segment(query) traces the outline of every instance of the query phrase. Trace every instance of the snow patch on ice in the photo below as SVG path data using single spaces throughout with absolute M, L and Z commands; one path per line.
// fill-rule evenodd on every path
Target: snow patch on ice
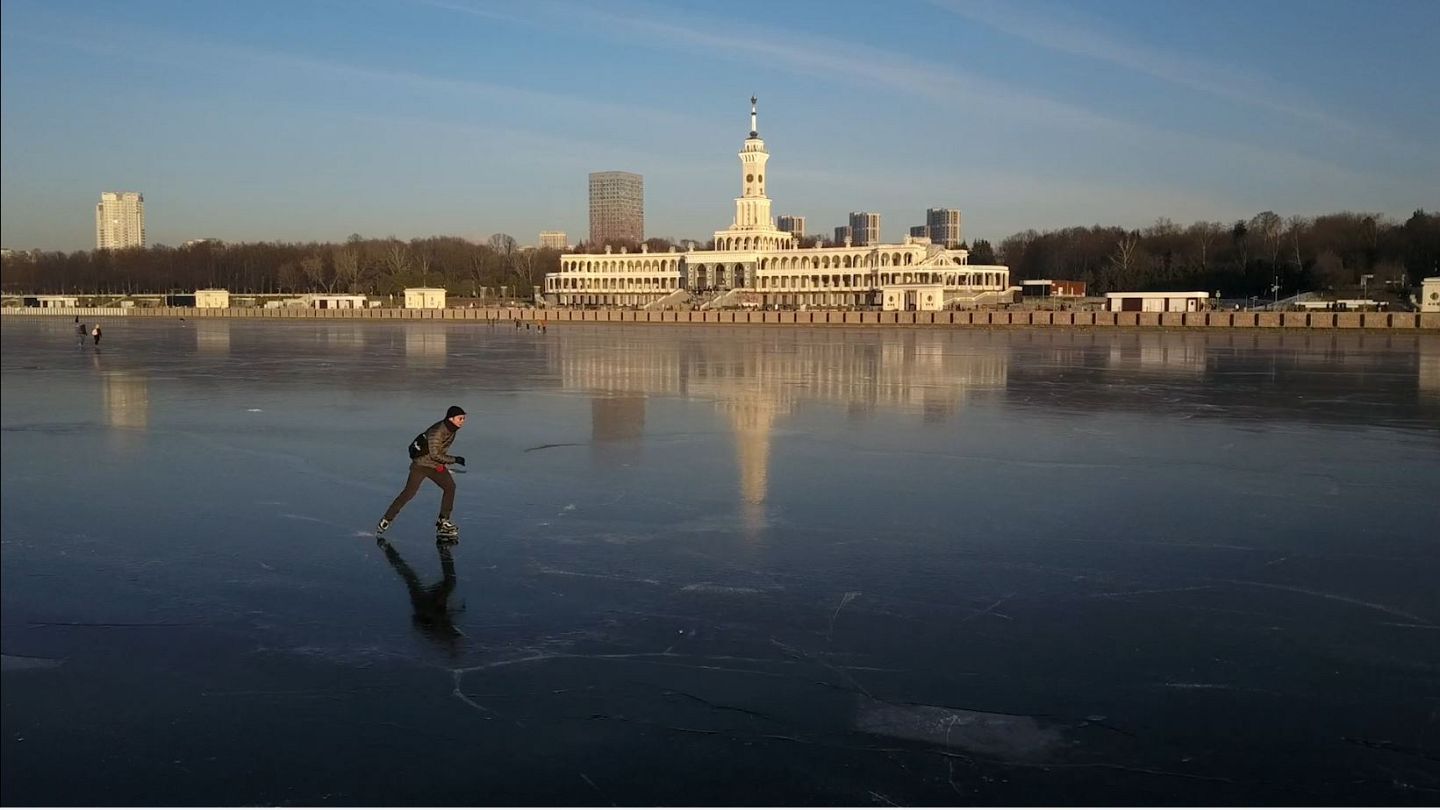
M 862 732 L 940 745 L 983 755 L 1017 759 L 1044 759 L 1063 741 L 1059 729 L 1042 725 L 1034 717 L 975 711 L 928 705 L 897 705 L 860 696 L 856 702 L 855 725 Z
M 750 594 L 761 593 L 762 589 L 753 587 L 724 585 L 706 582 L 688 584 L 680 589 L 684 592 L 690 592 L 712 594 Z
M 60 659 L 4 654 L 0 654 L 0 671 L 7 672 L 58 668 L 64 661 Z

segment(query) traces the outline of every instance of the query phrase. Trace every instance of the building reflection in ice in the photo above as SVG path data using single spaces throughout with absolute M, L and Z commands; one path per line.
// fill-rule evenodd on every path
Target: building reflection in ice
M 1430 399 L 1440 400 L 1440 335 L 1420 335 L 1417 340 L 1418 355 L 1417 386 L 1420 397 Z
M 644 432 L 646 408 L 646 397 L 636 394 L 595 395 L 591 400 L 591 456 L 601 466 L 612 466 L 636 463 L 640 457 L 641 442 Z
M 325 332 L 325 343 L 327 348 L 346 350 L 363 350 L 365 346 L 365 338 L 366 330 L 363 324 L 341 324 L 330 325 Z M 408 348 L 408 335 L 407 337 L 407 350 Z
M 1120 334 L 1111 340 L 1108 364 L 1110 368 L 1169 374 L 1203 375 L 1207 368 L 1207 343 L 1204 335 L 1197 333 L 1146 332 Z
M 761 397 L 742 397 L 720 401 L 716 406 L 727 416 L 734 435 L 739 477 L 739 489 L 742 523 L 748 540 L 754 541 L 766 525 L 765 503 L 768 495 L 771 438 L 775 422 L 782 406 L 777 400 Z
M 146 377 L 138 373 L 126 371 L 105 371 L 102 375 L 102 391 L 104 416 L 107 427 L 142 430 L 148 428 L 149 405 L 148 382 Z
M 443 327 L 429 327 L 424 328 L 410 328 L 405 331 L 406 362 L 410 367 L 444 368 L 447 361 L 447 335 Z
M 1005 390 L 1010 352 L 1004 343 L 977 345 L 971 337 L 939 332 L 846 332 L 844 340 L 806 330 L 763 330 L 744 334 L 745 340 L 731 340 L 729 331 L 706 331 L 674 341 L 627 341 L 617 333 L 615 343 L 596 345 L 591 334 L 572 342 L 562 332 L 551 342 L 550 365 L 558 372 L 563 389 L 591 394 L 594 457 L 605 463 L 635 458 L 644 432 L 645 401 L 648 396 L 675 396 L 712 401 L 734 437 L 742 522 L 752 538 L 765 527 L 773 431 L 803 400 L 837 405 L 853 417 L 885 409 L 918 414 L 926 424 L 942 423 L 959 411 L 972 396 Z
M 228 320 L 203 318 L 192 321 L 197 353 L 204 355 L 228 356 L 231 351 L 231 324 Z
M 588 394 L 591 398 L 591 459 L 601 467 L 633 463 L 639 459 L 645 423 L 647 396 L 676 396 L 682 393 L 679 345 L 648 341 L 608 350 L 598 350 L 558 337 L 549 344 L 548 365 L 557 372 L 563 389 Z

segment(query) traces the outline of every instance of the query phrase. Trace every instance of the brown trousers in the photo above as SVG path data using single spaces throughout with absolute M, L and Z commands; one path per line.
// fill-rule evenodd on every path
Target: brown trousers
M 404 488 L 391 504 L 383 517 L 387 520 L 393 521 L 404 506 L 417 494 L 423 480 L 428 478 L 439 486 L 443 492 L 439 518 L 444 519 L 449 517 L 453 507 L 455 492 L 455 484 L 452 474 L 447 470 L 439 470 L 433 467 L 412 465 Z

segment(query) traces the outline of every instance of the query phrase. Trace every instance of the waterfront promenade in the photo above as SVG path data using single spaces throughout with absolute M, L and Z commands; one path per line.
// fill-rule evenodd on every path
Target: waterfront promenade
M 145 308 L 115 308 L 53 307 L 49 308 L 5 308 L 3 315 L 67 317 L 85 320 L 120 317 L 164 318 L 299 319 L 514 321 L 554 324 L 588 323 L 678 325 L 699 324 L 916 327 L 941 328 L 1099 328 L 1347 330 L 1440 331 L 1440 313 L 1392 312 L 1253 312 L 1213 311 L 1180 313 L 1136 312 L 989 310 L 925 312 L 813 310 L 805 311 L 652 311 L 620 309 L 463 308 L 429 309 L 377 308 L 370 309 L 250 308 L 210 309 L 175 307 Z

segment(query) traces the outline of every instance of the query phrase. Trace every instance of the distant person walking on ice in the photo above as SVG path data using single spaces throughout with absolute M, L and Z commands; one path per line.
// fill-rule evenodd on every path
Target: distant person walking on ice
M 458 542 L 458 527 L 449 519 L 454 505 L 455 487 L 453 476 L 447 469 L 447 465 L 465 465 L 465 457 L 447 455 L 448 450 L 466 419 L 466 412 L 458 406 L 451 406 L 446 413 L 445 418 L 431 426 L 411 442 L 409 449 L 411 464 L 405 487 L 395 499 L 377 525 L 376 536 L 382 535 L 388 529 L 401 510 L 417 493 L 423 480 L 428 478 L 440 487 L 443 494 L 436 526 L 437 540 Z
M 91 333 L 93 340 L 93 345 L 98 346 L 101 340 L 102 334 L 101 326 L 97 323 L 95 324 Z
M 79 346 L 83 348 L 84 342 L 88 333 L 86 324 L 79 321 L 77 316 L 75 326 L 78 343 Z

